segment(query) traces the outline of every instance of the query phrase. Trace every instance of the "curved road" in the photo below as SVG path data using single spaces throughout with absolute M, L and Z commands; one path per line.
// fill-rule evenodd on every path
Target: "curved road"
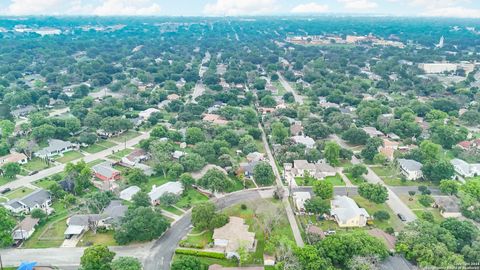
M 128 256 L 135 257 L 143 261 L 145 270 L 168 270 L 176 248 L 180 240 L 187 235 L 191 228 L 191 213 L 189 211 L 172 225 L 160 238 L 152 242 L 136 245 L 111 247 L 111 250 L 117 253 L 117 256 Z M 51 265 L 59 267 L 62 269 L 78 269 L 81 257 L 85 248 L 49 248 L 45 249 L 0 249 L 0 253 L 4 265 L 8 266 L 13 265 L 18 265 L 23 261 L 36 261 L 40 265 Z M 257 199 L 271 197 L 273 193 L 274 188 L 264 188 L 262 189 L 255 189 L 245 190 L 229 194 L 221 198 L 211 200 L 216 204 L 218 209 L 222 209 L 242 202 L 252 201 Z

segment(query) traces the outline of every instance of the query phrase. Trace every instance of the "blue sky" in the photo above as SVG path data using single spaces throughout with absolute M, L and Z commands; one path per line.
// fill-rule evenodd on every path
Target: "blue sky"
M 407 16 L 457 17 L 480 18 L 480 0 L 475 0 L 0 0 L 0 14 L 7 15 L 97 15 L 101 16 L 122 15 L 138 15 L 145 16 L 149 15 L 172 16 L 213 16 L 268 15 L 331 14 L 373 14 Z

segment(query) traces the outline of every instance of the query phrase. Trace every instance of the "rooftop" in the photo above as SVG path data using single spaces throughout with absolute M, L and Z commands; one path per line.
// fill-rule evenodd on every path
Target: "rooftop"
M 231 216 L 227 224 L 222 227 L 215 229 L 213 235 L 213 239 L 218 239 L 227 240 L 228 242 L 226 249 L 227 252 L 233 252 L 237 251 L 240 246 L 243 245 L 248 248 L 253 247 L 255 242 L 255 233 L 248 231 L 249 227 L 242 218 Z

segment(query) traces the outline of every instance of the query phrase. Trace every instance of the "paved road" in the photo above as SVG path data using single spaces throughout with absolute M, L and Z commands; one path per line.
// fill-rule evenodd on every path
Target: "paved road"
M 302 105 L 304 104 L 303 96 L 299 95 L 296 91 L 286 80 L 280 72 L 276 72 L 279 76 L 279 80 L 282 85 L 286 90 L 287 91 L 292 93 L 296 102 Z
M 10 188 L 13 189 L 19 188 L 25 186 L 29 186 L 36 181 L 47 177 L 63 171 L 66 164 L 60 164 L 53 167 L 43 170 L 39 171 L 37 174 L 29 176 L 24 176 L 19 178 L 4 185 L 0 186 L 0 189 Z M 149 132 L 145 132 L 134 138 L 123 143 L 119 144 L 107 149 L 97 153 L 87 155 L 79 159 L 72 161 L 73 163 L 83 160 L 88 163 L 95 160 L 100 159 L 112 154 L 112 151 L 118 151 L 124 149 L 125 144 L 127 148 L 135 145 L 139 143 L 143 139 L 147 139 L 149 136 Z
M 342 195 L 353 196 L 358 195 L 358 188 L 355 186 L 344 186 L 346 187 L 339 186 L 335 186 L 334 189 L 334 194 L 342 196 Z M 390 189 L 398 196 L 408 196 L 410 191 L 415 191 L 419 195 L 418 186 L 402 186 L 394 187 L 390 186 Z M 308 186 L 301 186 L 292 188 L 292 192 L 310 192 L 313 196 L 313 191 L 312 187 Z M 428 187 L 432 193 L 430 194 L 434 196 L 439 195 L 443 195 L 438 188 L 434 187 Z
M 191 228 L 191 214 L 189 210 L 179 220 L 172 224 L 171 228 L 157 240 L 142 244 L 109 248 L 113 251 L 119 256 L 128 256 L 135 257 L 143 261 L 145 270 L 168 270 L 176 248 L 180 240 L 187 235 Z M 77 269 L 84 250 L 84 248 L 58 248 L 36 249 L 0 249 L 0 253 L 4 265 L 17 265 L 23 261 L 35 261 L 42 265 L 53 265 L 65 269 Z M 212 199 L 220 210 L 221 209 L 243 202 L 253 201 L 261 198 L 270 197 L 273 192 L 273 188 L 265 188 L 260 190 L 258 189 L 245 190 L 232 193 L 218 199 Z
M 283 201 L 286 211 L 287 217 L 289 221 L 292 230 L 297 246 L 301 247 L 305 246 L 297 223 L 294 214 L 287 196 L 284 196 Z M 282 182 L 279 171 L 272 154 L 267 139 L 263 126 L 259 122 L 258 126 L 262 133 L 262 139 L 268 158 L 270 164 L 273 169 L 278 187 L 286 190 Z

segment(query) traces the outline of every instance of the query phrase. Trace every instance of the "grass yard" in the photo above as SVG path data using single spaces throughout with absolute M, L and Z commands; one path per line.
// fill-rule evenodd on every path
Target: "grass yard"
M 338 174 L 334 175 L 336 176 L 329 176 L 325 177 L 325 181 L 330 182 L 335 186 L 345 186 L 345 184 L 340 175 Z
M 375 220 L 373 221 L 375 226 L 383 230 L 389 227 L 391 227 L 398 231 L 403 228 L 404 224 L 397 216 L 385 203 L 379 204 L 374 203 L 360 196 L 355 196 L 351 197 L 357 202 L 360 208 L 361 207 L 366 209 L 370 216 L 373 216 L 374 213 L 381 210 L 388 212 L 390 215 L 390 219 L 383 221 L 379 221 Z
M 439 209 L 435 209 L 431 208 L 430 209 L 420 210 L 412 210 L 419 219 L 422 219 L 422 215 L 424 212 L 428 212 L 432 213 L 433 217 L 434 217 L 434 221 L 435 223 L 439 223 L 443 221 L 446 218 L 443 218 L 438 210 Z
M 116 152 L 111 155 L 108 156 L 108 158 L 116 161 L 119 161 L 124 157 L 134 151 L 132 150 L 134 149 L 127 148 Z
M 325 181 L 330 182 L 335 186 L 345 186 L 345 184 L 342 179 L 340 175 L 336 174 L 338 175 L 333 176 L 329 176 L 324 179 L 326 180 L 318 180 L 314 178 L 310 177 L 309 178 L 301 177 L 295 177 L 295 182 L 300 186 L 313 186 L 314 182 L 319 181 Z
M 5 185 L 6 184 L 12 180 L 15 180 L 13 179 L 9 179 L 2 176 L 0 176 L 0 186 L 3 185 Z
M 5 194 L 4 193 L 4 197 L 8 198 L 9 200 L 21 198 L 33 192 L 34 190 L 29 188 L 23 187 L 22 187 L 9 192 Z
M 354 178 L 351 173 L 344 172 L 345 176 L 355 185 L 359 185 L 366 182 L 364 178 L 362 177 Z
M 134 138 L 140 135 L 140 133 L 135 131 L 130 130 L 130 131 L 125 132 L 122 134 L 116 137 L 111 138 L 110 140 L 111 140 L 118 143 L 124 143 L 124 142 Z
M 43 160 L 39 158 L 32 158 L 29 162 L 23 165 L 22 164 L 23 168 L 29 171 L 39 171 L 50 167 L 51 164 L 48 164 Z
M 183 215 L 183 212 L 176 208 L 172 206 L 165 206 L 161 205 L 160 208 L 165 211 L 169 212 L 178 216 L 179 216 Z
M 97 159 L 97 160 L 92 161 L 88 163 L 87 164 L 89 168 L 90 166 L 90 168 L 94 166 L 104 162 L 106 160 L 101 159 Z
M 77 151 L 68 151 L 70 152 L 65 152 L 62 157 L 58 158 L 56 161 L 63 163 L 67 163 L 74 160 L 82 158 L 84 155 L 81 153 Z
M 153 185 L 159 186 L 164 184 L 169 181 L 168 179 L 162 176 L 154 176 L 149 178 L 148 182 L 140 187 L 146 192 L 150 192 L 152 188 Z
M 34 181 L 34 185 L 44 189 L 48 189 L 52 184 L 57 183 L 57 182 L 53 180 L 50 180 L 47 178 L 39 180 L 35 182 Z
M 194 189 L 189 189 L 184 192 L 184 193 L 180 199 L 175 205 L 176 206 L 183 209 L 188 209 L 197 204 L 208 200 L 207 196 Z
M 112 147 L 116 145 L 117 144 L 110 141 L 104 140 L 100 141 L 99 141 L 96 143 L 87 147 L 81 149 L 84 151 L 91 154 L 100 152 L 107 149 Z
M 209 243 L 213 242 L 212 236 L 214 232 L 207 230 L 206 231 L 198 233 L 192 233 L 188 235 L 185 239 L 180 241 L 179 245 L 180 247 L 191 248 L 198 248 L 202 249 L 206 247 Z
M 84 234 L 82 238 L 77 245 L 78 246 L 80 247 L 85 246 L 89 246 L 99 244 L 101 244 L 109 246 L 114 246 L 118 245 L 114 238 L 114 232 L 113 230 L 105 232 L 106 233 L 101 233 L 97 232 L 95 235 L 91 230 Z
M 277 81 L 272 81 L 272 85 L 278 90 L 278 92 L 277 96 L 282 96 L 287 92 L 286 90 L 280 82 L 279 80 L 275 80 Z
M 413 200 L 410 200 L 410 196 L 406 195 L 400 195 L 399 198 L 416 214 L 418 218 L 421 218 L 423 212 L 431 212 L 433 215 L 435 223 L 436 222 L 440 222 L 444 220 L 439 211 L 440 210 L 430 207 L 426 207 L 419 203 L 418 200 L 420 196 L 418 195 L 413 196 Z
M 235 260 L 221 259 L 217 259 L 202 257 L 186 255 L 175 255 L 173 259 L 173 261 L 178 260 L 182 258 L 189 257 L 194 257 L 198 259 L 202 265 L 209 266 L 215 264 L 217 264 L 226 267 L 233 267 L 238 266 L 238 264 Z

